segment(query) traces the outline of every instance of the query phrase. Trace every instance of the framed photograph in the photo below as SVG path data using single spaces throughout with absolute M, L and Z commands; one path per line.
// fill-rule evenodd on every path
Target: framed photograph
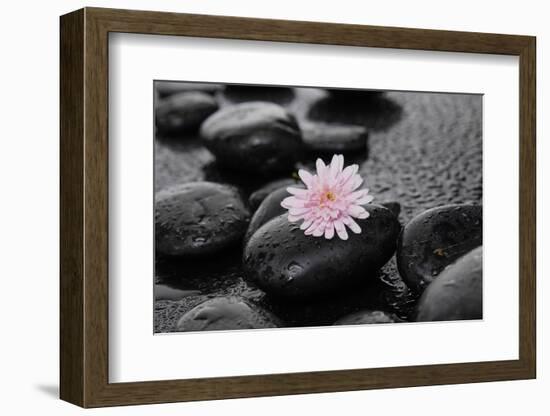
M 535 37 L 90 8 L 61 16 L 61 383 L 60 398 L 83 407 L 92 407 L 524 379 L 536 377 L 535 288 L 535 66 Z

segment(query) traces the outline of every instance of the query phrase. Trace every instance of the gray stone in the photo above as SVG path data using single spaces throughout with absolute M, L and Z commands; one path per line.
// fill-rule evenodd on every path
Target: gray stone
M 227 330 L 248 329 L 273 328 L 281 326 L 280 321 L 274 315 L 254 304 L 249 300 L 239 297 L 220 297 L 208 300 L 198 305 L 183 315 L 178 321 L 175 329 L 180 332 L 195 331 Z
M 418 305 L 417 321 L 437 321 L 482 319 L 483 312 L 482 307 L 482 247 L 478 247 L 459 259 L 453 264 L 447 267 L 427 288 L 420 299 Z

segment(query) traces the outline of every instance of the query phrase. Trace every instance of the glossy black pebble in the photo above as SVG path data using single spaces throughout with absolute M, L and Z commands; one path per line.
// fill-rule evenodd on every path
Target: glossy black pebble
M 159 192 L 155 198 L 155 231 L 156 251 L 163 254 L 175 256 L 186 255 L 201 255 L 213 253 L 239 242 L 246 230 L 250 216 L 248 210 L 236 189 L 226 185 L 208 182 L 192 182 Z
M 255 211 L 266 197 L 272 192 L 280 188 L 292 186 L 295 187 L 303 187 L 302 182 L 291 178 L 286 178 L 282 179 L 275 180 L 266 184 L 252 193 L 249 198 L 249 205 L 252 210 Z
M 405 226 L 399 239 L 396 258 L 399 272 L 406 284 L 412 289 L 420 293 L 433 281 L 444 268 L 469 251 L 482 244 L 482 206 L 472 205 L 448 205 L 427 210 L 414 218 Z
M 258 229 L 247 242 L 244 254 L 244 268 L 246 276 L 266 292 L 275 296 L 292 298 L 311 297 L 329 294 L 374 277 L 376 271 L 386 263 L 394 253 L 400 226 L 392 212 L 383 207 L 371 204 L 364 207 L 371 213 L 369 218 L 357 221 L 363 231 L 359 234 L 349 233 L 349 240 L 341 240 L 336 236 L 330 240 L 320 237 L 306 236 L 298 225 L 288 222 L 286 214 L 274 218 Z
M 198 305 L 183 315 L 178 321 L 175 328 L 180 332 L 191 331 L 229 330 L 244 329 L 276 328 L 281 326 L 280 321 L 272 314 L 249 301 L 240 297 L 218 297 L 206 301 Z
M 245 237 L 245 242 L 252 236 L 254 232 L 271 219 L 289 211 L 281 206 L 281 202 L 287 197 L 291 196 L 286 189 L 286 187 L 282 187 L 269 194 L 262 202 L 253 215 L 247 230 Z
M 299 127 L 294 117 L 282 107 L 276 104 L 261 102 L 251 102 L 225 107 L 215 113 L 206 120 L 201 127 L 201 134 L 205 145 L 215 156 L 218 163 L 231 169 L 248 172 L 253 174 L 268 175 L 292 170 L 301 153 L 303 144 Z
M 204 120 L 218 109 L 218 104 L 211 95 L 200 92 L 186 92 L 173 95 L 160 101 L 156 109 L 156 126 L 159 132 L 165 134 L 173 134 L 197 129 Z
M 417 321 L 467 320 L 482 319 L 482 247 L 478 247 L 462 257 L 442 271 L 438 278 L 427 287 L 419 301 L 418 306 Z

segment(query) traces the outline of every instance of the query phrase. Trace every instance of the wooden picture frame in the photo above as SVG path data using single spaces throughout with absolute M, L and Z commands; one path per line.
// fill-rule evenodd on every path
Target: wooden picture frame
M 83 407 L 92 407 L 327 392 L 536 378 L 535 269 L 536 236 L 535 65 L 536 42 L 534 37 L 522 36 L 382 27 L 139 11 L 85 8 L 61 17 L 61 168 L 60 369 L 60 395 L 62 399 Z M 520 68 L 520 179 L 519 360 L 297 373 L 126 383 L 109 383 L 108 374 L 108 41 L 110 32 L 305 43 L 509 55 L 519 56 Z

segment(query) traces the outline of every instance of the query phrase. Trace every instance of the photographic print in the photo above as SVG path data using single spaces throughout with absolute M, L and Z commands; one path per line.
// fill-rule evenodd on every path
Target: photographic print
M 155 232 L 154 333 L 382 324 L 482 319 L 482 95 L 474 94 L 220 84 L 163 80 L 154 82 L 154 226 Z

